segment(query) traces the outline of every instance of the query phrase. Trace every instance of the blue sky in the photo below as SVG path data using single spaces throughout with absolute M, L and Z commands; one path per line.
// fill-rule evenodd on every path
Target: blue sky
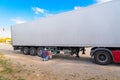
M 101 3 L 106 1 L 110 1 L 108 0 L 0 0 L 0 38 L 3 33 L 2 32 L 3 27 L 5 29 L 4 33 L 5 37 L 6 35 L 9 36 L 10 36 L 10 26 L 16 24 L 18 24 L 31 21 L 42 17 L 45 17 L 60 13 L 72 10 L 77 9 L 80 7 L 86 7 L 97 3 Z

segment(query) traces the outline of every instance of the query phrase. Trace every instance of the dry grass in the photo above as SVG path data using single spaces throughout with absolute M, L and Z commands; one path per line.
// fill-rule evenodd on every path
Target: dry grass
M 18 74 L 23 70 L 17 66 L 13 65 L 10 61 L 6 59 L 2 53 L 0 53 L 0 80 L 26 80 L 20 76 L 15 76 Z
M 36 73 L 36 71 L 28 69 L 26 69 L 26 65 L 23 65 L 19 63 L 14 64 L 9 60 L 4 57 L 4 54 L 0 53 L 0 80 L 58 80 L 54 75 L 46 71 L 41 71 L 40 75 L 39 73 Z M 33 65 L 29 66 L 32 67 L 33 67 Z

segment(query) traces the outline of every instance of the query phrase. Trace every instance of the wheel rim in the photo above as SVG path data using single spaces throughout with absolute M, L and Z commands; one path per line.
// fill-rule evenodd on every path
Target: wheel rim
M 101 61 L 105 61 L 107 59 L 105 55 L 101 54 L 100 56 L 99 54 L 99 60 Z
M 27 49 L 24 49 L 24 50 L 25 55 L 28 51 Z
M 99 54 L 98 57 L 99 62 L 106 62 L 108 59 L 106 55 L 104 54 Z
M 41 50 L 39 50 L 38 53 L 39 56 L 41 54 Z
M 41 54 L 42 50 L 40 49 L 37 50 L 37 55 L 40 56 L 41 56 Z
M 32 49 L 30 52 L 30 54 L 34 54 L 35 51 Z

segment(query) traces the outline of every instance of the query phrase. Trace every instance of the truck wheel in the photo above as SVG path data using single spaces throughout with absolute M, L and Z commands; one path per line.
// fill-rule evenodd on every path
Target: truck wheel
M 23 54 L 28 55 L 29 53 L 29 48 L 28 47 L 24 47 L 23 50 Z
M 32 47 L 30 49 L 30 55 L 35 56 L 37 51 L 36 48 Z
M 40 58 L 42 53 L 43 48 L 39 47 L 37 50 L 37 54 Z
M 94 54 L 94 58 L 95 62 L 99 64 L 104 65 L 111 63 L 112 58 L 109 52 L 104 50 L 98 50 L 100 51 L 96 51 Z

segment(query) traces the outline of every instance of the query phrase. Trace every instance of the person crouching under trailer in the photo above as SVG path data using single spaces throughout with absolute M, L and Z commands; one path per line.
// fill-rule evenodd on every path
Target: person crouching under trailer
M 49 51 L 45 48 L 44 49 L 42 52 L 41 56 L 43 61 L 47 61 L 52 58 L 52 57 Z

